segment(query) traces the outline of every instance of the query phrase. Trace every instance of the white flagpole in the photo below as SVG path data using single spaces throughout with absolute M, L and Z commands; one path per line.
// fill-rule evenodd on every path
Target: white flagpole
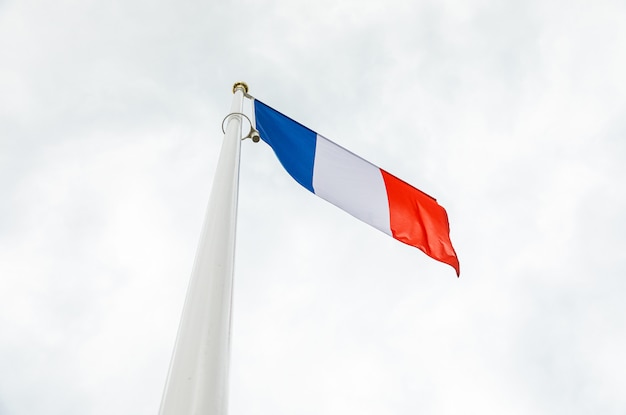
M 246 83 L 238 82 L 233 87 L 234 96 L 222 146 L 188 289 L 159 413 L 161 415 L 225 415 L 227 412 L 231 309 L 239 170 L 242 118 L 243 99 L 248 90 Z

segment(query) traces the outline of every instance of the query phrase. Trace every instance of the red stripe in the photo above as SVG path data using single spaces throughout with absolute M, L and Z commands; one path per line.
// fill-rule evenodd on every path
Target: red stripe
M 432 258 L 450 265 L 456 270 L 457 276 L 460 275 L 459 261 L 452 245 L 449 235 L 449 223 L 445 209 L 437 203 L 435 199 L 394 176 L 381 169 L 389 200 L 390 222 L 390 227 L 394 238 L 404 243 L 418 248 Z

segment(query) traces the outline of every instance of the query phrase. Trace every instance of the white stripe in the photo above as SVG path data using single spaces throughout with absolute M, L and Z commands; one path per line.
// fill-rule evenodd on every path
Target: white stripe
M 391 235 L 387 194 L 382 174 L 379 168 L 318 134 L 317 138 L 313 176 L 313 187 L 317 195 L 383 232 Z

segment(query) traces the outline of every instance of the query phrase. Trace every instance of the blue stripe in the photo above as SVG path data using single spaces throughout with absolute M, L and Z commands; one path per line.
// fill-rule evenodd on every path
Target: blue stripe
M 281 163 L 288 173 L 299 183 L 310 191 L 314 193 L 313 184 L 313 171 L 317 134 L 313 131 L 259 101 L 255 99 L 254 103 L 256 123 L 256 127 L 259 132 L 261 139 L 270 145 Z

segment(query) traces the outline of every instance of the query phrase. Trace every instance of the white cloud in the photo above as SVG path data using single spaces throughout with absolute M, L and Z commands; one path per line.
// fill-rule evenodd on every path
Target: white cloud
M 247 80 L 253 95 L 437 197 L 448 211 L 463 275 L 457 280 L 452 269 L 373 230 L 298 187 L 263 144 L 243 143 L 235 292 L 230 413 L 503 413 L 622 413 L 626 407 L 621 353 L 626 341 L 626 323 L 622 311 L 624 254 L 623 215 L 626 199 L 621 180 L 624 175 L 625 46 L 624 6 L 614 0 L 591 3 L 408 2 L 296 2 L 282 1 L 176 4 L 172 2 L 42 2 L 33 0 L 0 4 L 0 368 L 0 413 L 154 413 L 158 407 L 221 138 L 220 124 L 228 109 L 232 82 Z

